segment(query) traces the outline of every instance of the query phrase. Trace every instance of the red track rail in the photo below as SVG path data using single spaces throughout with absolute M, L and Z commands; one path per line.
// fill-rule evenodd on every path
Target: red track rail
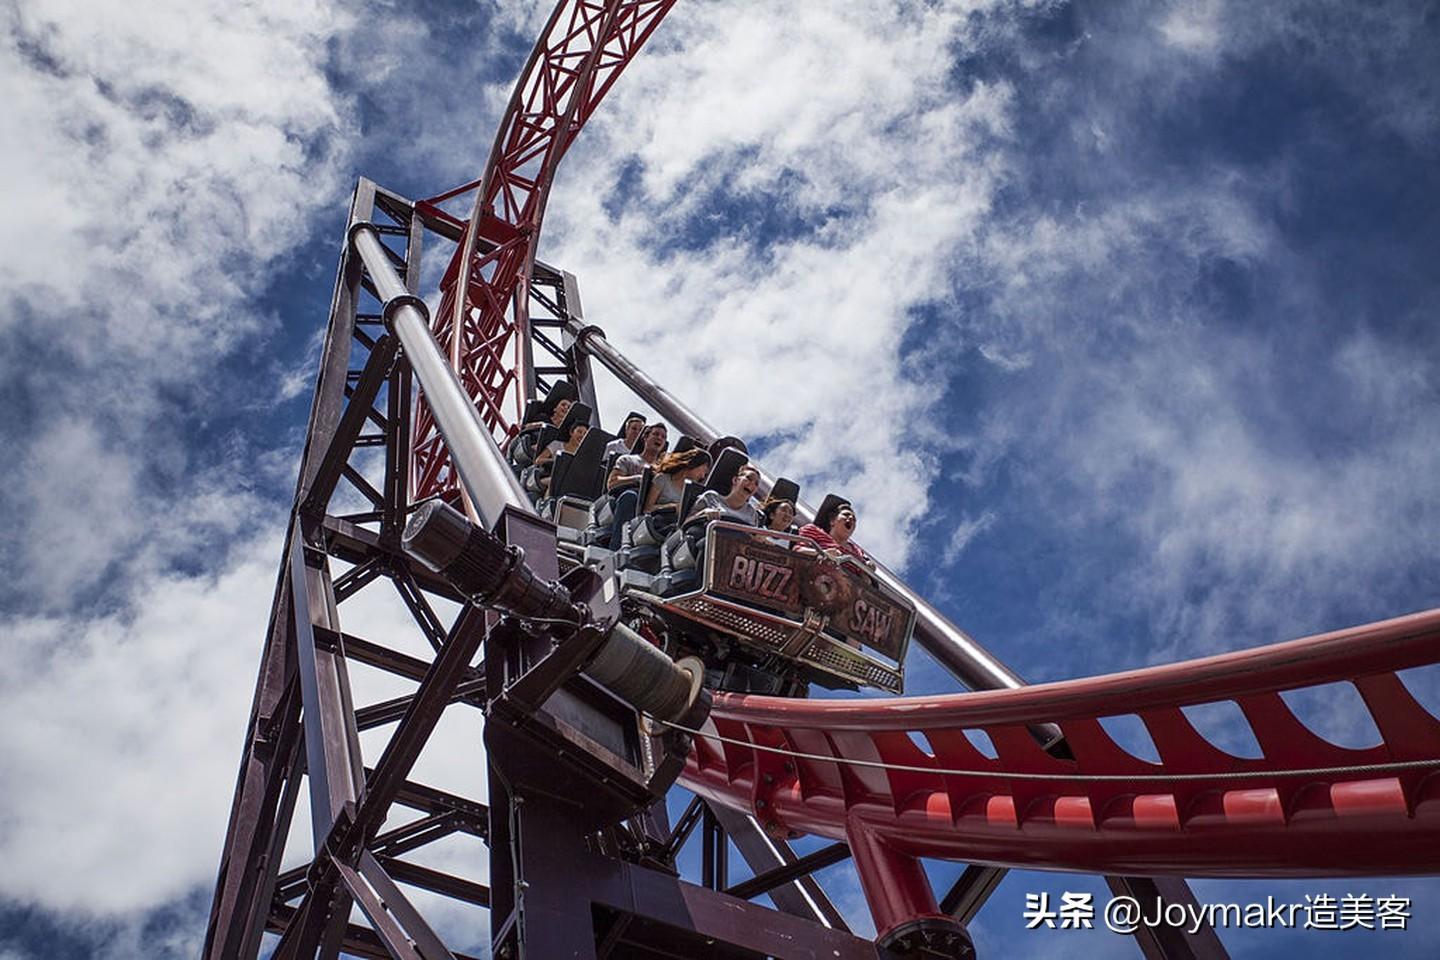
M 1300 640 L 1203 659 L 1098 677 L 991 692 L 886 700 L 797 700 L 721 694 L 690 759 L 684 781 L 694 792 L 755 815 L 772 830 L 788 829 L 882 845 L 901 855 L 936 857 L 1005 866 L 1113 874 L 1239 877 L 1440 873 L 1440 723 L 1415 700 L 1395 671 L 1440 662 L 1440 609 Z M 1342 749 L 1302 725 L 1279 694 L 1284 691 L 1337 681 L 1355 684 L 1383 741 L 1367 749 Z M 1217 749 L 1194 729 L 1180 707 L 1226 700 L 1237 702 L 1262 751 L 1262 759 L 1241 759 Z M 1131 711 L 1144 722 L 1162 760 L 1157 765 L 1131 756 L 1108 735 L 1097 718 Z M 1057 723 L 1076 759 L 1059 760 L 1039 748 L 1027 725 Z M 973 747 L 964 730 L 984 730 L 998 753 L 993 760 Z
M 473 212 L 441 284 L 442 299 L 431 329 L 485 422 L 499 439 L 515 434 L 525 398 L 523 338 L 527 333 L 527 292 L 546 202 L 558 163 L 594 109 L 669 10 L 675 0 L 561 0 L 550 17 L 513 92 L 482 179 L 421 203 L 431 214 L 448 217 L 437 205 L 478 187 Z M 426 404 L 417 404 L 411 466 L 411 493 L 413 501 L 458 489 L 441 436 Z

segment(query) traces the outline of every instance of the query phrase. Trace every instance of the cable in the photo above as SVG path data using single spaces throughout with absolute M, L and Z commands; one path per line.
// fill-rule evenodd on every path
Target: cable
M 1185 773 L 1083 774 L 1009 772 L 993 770 L 969 770 L 919 766 L 814 754 L 765 745 L 698 730 L 655 718 L 658 723 L 692 735 L 761 751 L 799 759 L 871 768 L 938 775 L 983 777 L 1016 780 L 1032 780 L 1082 782 L 1113 782 L 1143 780 L 1199 781 L 1254 779 L 1258 777 L 1293 777 L 1351 773 L 1364 773 L 1440 766 L 1440 758 L 1354 765 L 1280 770 L 1261 770 L 1249 772 Z
M 538 624 L 562 625 L 578 629 L 585 625 L 584 621 L 561 618 L 534 616 L 510 616 L 514 619 L 527 625 Z M 508 612 L 487 604 L 478 604 L 488 610 L 503 614 L 508 614 Z

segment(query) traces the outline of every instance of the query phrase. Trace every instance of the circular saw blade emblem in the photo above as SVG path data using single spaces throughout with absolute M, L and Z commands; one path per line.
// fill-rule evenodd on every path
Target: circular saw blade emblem
M 472 213 L 441 283 L 441 303 L 432 320 L 432 331 L 487 428 L 499 442 L 516 434 L 523 405 L 533 387 L 524 368 L 528 333 L 528 291 L 544 209 L 557 164 L 591 113 L 673 4 L 674 0 L 611 0 L 601 3 L 572 0 L 557 5 L 512 95 L 482 178 L 419 204 L 431 214 L 453 221 L 438 205 L 475 190 Z M 459 483 L 435 422 L 423 398 L 416 408 L 411 453 L 411 500 L 458 491 Z

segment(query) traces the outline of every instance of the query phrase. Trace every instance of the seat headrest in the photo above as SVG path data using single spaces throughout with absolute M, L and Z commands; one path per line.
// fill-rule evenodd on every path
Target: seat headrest
M 702 485 L 686 480 L 684 486 L 677 517 L 682 518 L 688 517 L 700 495 L 706 489 Z
M 562 451 L 555 457 L 552 467 L 550 481 L 550 498 L 557 498 L 561 495 L 559 491 L 572 471 L 572 464 L 575 458 L 569 454 Z
M 743 440 L 733 436 L 724 436 L 713 441 L 708 447 L 708 451 L 713 458 L 718 458 L 723 451 L 730 449 L 737 449 L 742 453 L 748 454 L 748 450 Z
M 842 506 L 853 506 L 850 500 L 832 493 L 827 493 L 816 513 L 814 524 L 824 530 L 828 530 L 835 515 Z
M 586 435 L 574 454 L 566 459 L 571 461 L 569 468 L 564 476 L 552 481 L 552 495 L 556 497 L 567 495 L 572 495 L 586 499 L 593 499 L 598 496 L 603 486 L 604 477 L 600 469 L 605 447 L 614 437 L 601 429 L 593 427 Z
M 562 380 L 556 382 L 545 396 L 543 403 L 543 419 L 549 419 L 553 414 L 558 403 L 562 400 L 576 401 L 580 396 L 574 385 L 568 381 Z
M 561 425 L 560 430 L 561 439 L 567 439 L 571 430 L 576 424 L 583 423 L 589 424 L 591 417 L 591 408 L 583 403 L 575 402 L 571 407 Z
M 730 447 L 720 451 L 704 484 L 706 489 L 714 490 L 723 495 L 728 495 L 736 473 L 749 462 L 747 455 L 738 448 Z
M 787 500 L 793 503 L 797 503 L 799 498 L 800 490 L 799 484 L 792 480 L 782 477 L 776 479 L 767 496 L 772 499 Z

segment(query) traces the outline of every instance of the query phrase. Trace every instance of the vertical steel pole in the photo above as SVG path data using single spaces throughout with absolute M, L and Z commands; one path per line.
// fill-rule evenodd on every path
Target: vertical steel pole
M 533 512 L 528 496 L 511 470 L 431 334 L 423 302 L 404 287 L 373 225 L 363 223 L 351 227 L 351 240 L 373 282 L 379 298 L 385 303 L 384 316 L 399 340 L 431 410 L 462 483 L 482 522 L 492 529 L 506 507 Z

